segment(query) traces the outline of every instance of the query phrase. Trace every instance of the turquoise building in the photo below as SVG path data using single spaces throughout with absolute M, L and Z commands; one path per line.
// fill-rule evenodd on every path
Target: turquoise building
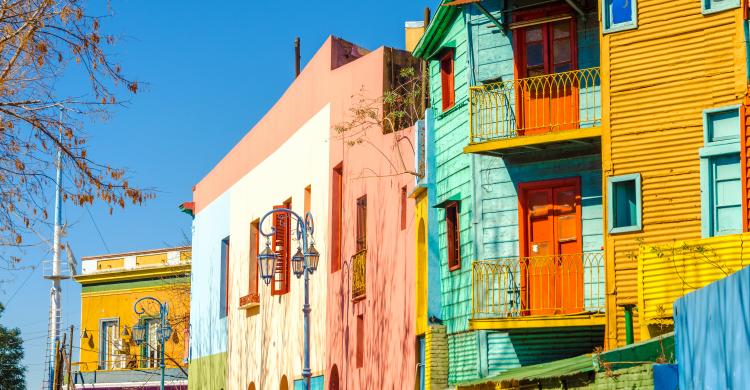
M 447 328 L 450 385 L 458 385 L 514 368 L 588 353 L 604 344 L 605 305 L 603 239 L 601 117 L 598 10 L 596 1 L 564 1 L 554 2 L 489 0 L 480 2 L 443 1 L 413 54 L 429 62 L 431 107 L 434 114 L 433 137 L 435 195 L 429 206 L 439 210 L 430 227 L 438 230 L 441 288 L 441 317 Z

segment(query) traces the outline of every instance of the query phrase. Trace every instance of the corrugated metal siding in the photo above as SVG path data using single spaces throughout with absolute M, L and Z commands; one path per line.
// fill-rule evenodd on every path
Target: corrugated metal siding
M 603 78 L 608 84 L 609 116 L 603 123 L 610 129 L 603 142 L 612 146 L 605 155 L 612 159 L 603 163 L 611 176 L 639 172 L 642 176 L 643 232 L 607 237 L 608 253 L 613 257 L 608 264 L 614 268 L 614 285 L 607 290 L 613 295 L 615 305 L 635 304 L 637 300 L 636 270 L 640 241 L 646 244 L 699 238 L 701 233 L 698 149 L 703 145 L 702 113 L 704 109 L 738 103 L 745 90 L 745 60 L 740 11 L 735 10 L 702 16 L 700 0 L 663 1 L 659 0 L 641 0 L 638 5 L 638 29 L 604 35 L 604 69 L 610 71 Z M 625 331 L 622 309 L 610 306 L 607 313 L 618 316 L 609 320 L 609 324 L 616 322 L 616 328 L 607 333 L 615 345 L 624 345 Z M 639 319 L 636 311 L 636 327 Z
M 750 184 L 748 184 L 750 176 L 750 147 L 750 97 L 746 97 L 744 101 L 743 108 L 744 114 L 741 131 L 741 146 L 742 168 L 742 184 L 744 195 L 743 197 L 744 205 L 743 231 L 747 231 L 750 226 Z
M 711 283 L 741 269 L 750 264 L 750 233 L 695 240 L 685 243 L 679 242 L 656 246 L 644 246 L 641 251 L 638 272 L 638 280 L 640 293 L 639 310 L 643 318 L 641 325 L 642 336 L 649 336 L 647 325 L 672 324 L 673 304 L 676 299 L 688 293 Z
M 448 381 L 450 385 L 460 382 L 479 378 L 479 353 L 477 336 L 477 332 L 470 332 L 458 334 L 448 336 L 449 362 L 449 370 Z
M 559 328 L 516 330 L 509 332 L 487 332 L 487 358 L 489 375 L 495 375 L 512 368 L 557 360 L 593 352 L 595 348 L 603 346 L 604 331 L 603 327 L 577 327 L 573 328 Z

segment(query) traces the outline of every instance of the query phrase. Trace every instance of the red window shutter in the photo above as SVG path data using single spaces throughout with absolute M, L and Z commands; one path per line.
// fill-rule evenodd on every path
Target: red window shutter
M 452 271 L 461 268 L 460 239 L 459 214 L 458 207 L 458 203 L 454 202 L 446 207 L 445 211 L 446 215 L 446 232 L 447 250 L 449 270 Z
M 258 294 L 258 254 L 260 253 L 259 230 L 259 221 L 256 221 L 251 224 L 251 235 L 250 240 L 251 246 L 249 264 L 249 292 L 252 294 Z
M 442 102 L 442 109 L 444 111 L 452 107 L 455 103 L 454 65 L 454 57 L 455 49 L 449 49 L 442 55 L 440 62 L 441 80 Z
M 272 295 L 281 295 L 286 294 L 289 290 L 290 280 L 289 253 L 290 241 L 290 219 L 288 213 L 275 213 L 273 221 L 273 226 L 275 230 L 274 241 L 275 251 L 277 255 L 277 259 L 272 286 Z M 285 204 L 278 206 L 274 206 L 274 209 L 287 208 Z

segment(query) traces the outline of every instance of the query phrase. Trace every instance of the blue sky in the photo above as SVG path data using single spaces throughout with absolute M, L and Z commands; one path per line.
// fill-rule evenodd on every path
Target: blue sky
M 112 0 L 113 16 L 102 23 L 103 31 L 122 37 L 112 53 L 129 76 L 149 83 L 122 109 L 117 109 L 107 121 L 85 123 L 90 138 L 89 153 L 94 159 L 130 169 L 133 184 L 159 188 L 159 196 L 142 207 L 132 207 L 109 216 L 107 209 L 95 206 L 85 210 L 65 204 L 64 219 L 70 226 L 67 238 L 77 257 L 182 244 L 190 231 L 190 217 L 178 211 L 177 204 L 191 199 L 191 189 L 263 115 L 293 80 L 293 41 L 295 36 L 301 36 L 303 63 L 310 58 L 329 35 L 335 35 L 371 49 L 384 45 L 404 48 L 404 21 L 422 19 L 425 6 L 435 6 L 437 1 L 428 0 L 332 1 L 245 1 L 223 2 L 219 5 L 203 1 L 157 2 Z M 7 307 L 1 320 L 4 325 L 20 327 L 25 341 L 28 388 L 40 387 L 46 343 L 49 285 L 37 269 L 12 272 L 0 271 L 0 299 Z M 80 324 L 80 287 L 71 281 L 63 284 L 63 322 L 66 327 Z M 26 266 L 51 258 L 45 249 L 32 249 L 25 253 Z M 60 88 L 76 91 L 81 88 L 73 77 L 60 83 Z

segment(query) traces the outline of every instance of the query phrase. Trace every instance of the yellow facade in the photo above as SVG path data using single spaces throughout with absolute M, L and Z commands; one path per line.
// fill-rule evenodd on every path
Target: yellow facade
M 605 198 L 608 176 L 641 173 L 642 215 L 642 231 L 606 235 L 607 303 L 607 347 L 612 348 L 625 344 L 624 305 L 638 305 L 638 273 L 641 247 L 671 242 L 697 239 L 701 237 L 701 205 L 700 174 L 698 150 L 703 146 L 702 112 L 707 109 L 740 103 L 746 91 L 745 46 L 741 8 L 708 14 L 702 13 L 700 0 L 638 0 L 637 28 L 604 34 L 601 41 L 603 118 L 602 153 Z M 634 328 L 641 328 L 642 309 L 634 311 Z M 635 331 L 636 340 L 642 335 Z
M 637 279 L 639 295 L 638 308 L 641 315 L 640 328 L 640 338 L 650 338 L 661 333 L 661 328 L 673 326 L 673 304 L 676 299 L 688 293 L 729 275 L 750 264 L 750 233 L 708 238 L 683 242 L 672 242 L 666 245 L 645 245 L 640 249 Z
M 132 341 L 132 328 L 141 317 L 134 312 L 134 303 L 141 298 L 150 296 L 168 304 L 169 310 L 168 320 L 173 329 L 172 337 L 165 343 L 165 364 L 167 368 L 185 367 L 188 347 L 189 312 L 190 304 L 190 247 L 180 247 L 147 254 L 151 258 L 162 255 L 164 259 L 170 258 L 170 264 L 154 263 L 140 265 L 134 260 L 139 257 L 138 253 L 131 253 L 115 258 L 105 257 L 89 257 L 82 259 L 83 272 L 74 279 L 82 285 L 81 303 L 80 352 L 78 371 L 83 372 L 157 368 L 159 363 L 142 356 L 149 352 Z M 102 326 L 102 321 L 116 321 L 116 331 L 112 331 L 108 336 L 112 346 L 102 353 L 104 332 Z M 146 303 L 144 317 L 158 317 L 158 307 L 152 303 Z
M 427 193 L 426 190 L 415 198 L 415 220 L 417 225 L 416 234 L 416 280 L 416 335 L 423 335 L 427 332 L 428 326 L 428 256 L 427 239 L 428 213 L 429 209 Z

